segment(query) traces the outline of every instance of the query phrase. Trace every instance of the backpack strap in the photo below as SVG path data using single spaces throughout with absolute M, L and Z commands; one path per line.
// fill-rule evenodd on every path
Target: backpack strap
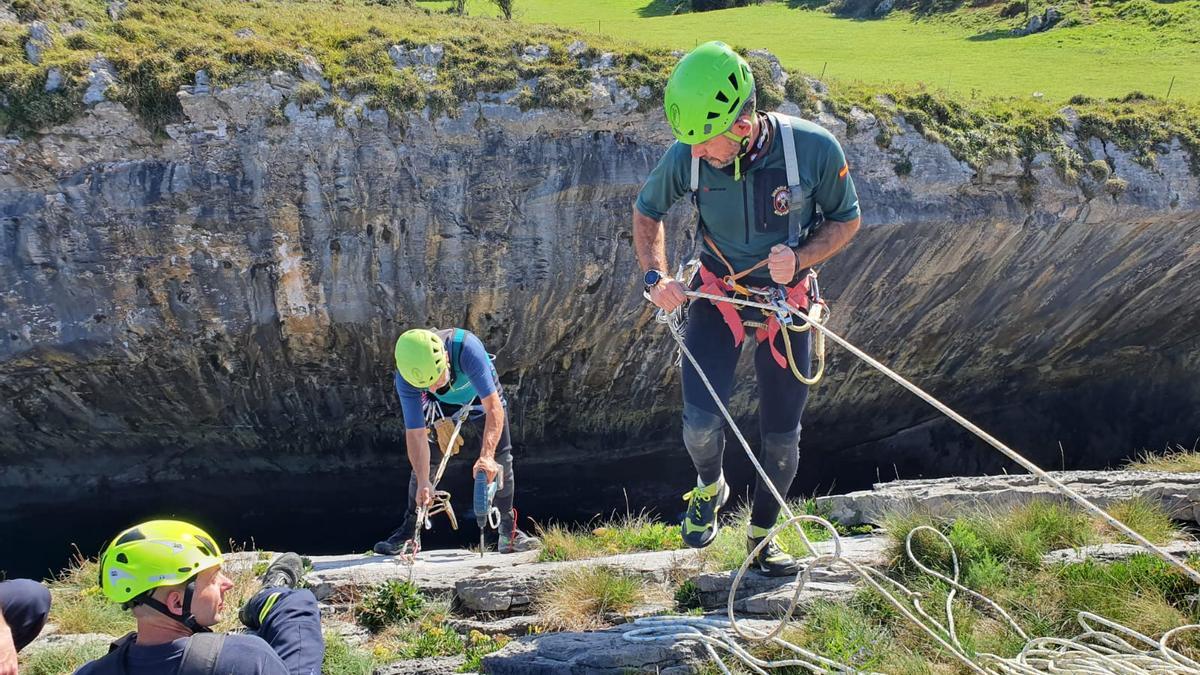
M 177 675 L 215 675 L 217 670 L 217 662 L 227 635 L 220 633 L 196 633 L 189 638 L 183 654 L 181 663 Z
M 694 203 L 696 200 L 699 187 L 700 165 L 700 158 L 693 155 L 691 158 L 690 181 L 690 192 Z
M 465 334 L 464 330 L 460 328 L 456 328 L 453 333 L 451 341 L 451 365 L 458 369 L 461 369 L 461 363 L 460 359 L 464 340 L 465 340 Z
M 786 116 L 773 113 L 768 113 L 771 119 L 775 120 L 779 128 L 785 159 L 785 165 L 789 197 L 789 204 L 800 204 L 803 200 L 803 195 L 799 194 L 800 184 L 794 136 L 790 122 Z M 789 209 L 788 220 L 788 236 L 787 245 L 791 248 L 797 247 L 800 242 L 801 227 L 799 209 Z

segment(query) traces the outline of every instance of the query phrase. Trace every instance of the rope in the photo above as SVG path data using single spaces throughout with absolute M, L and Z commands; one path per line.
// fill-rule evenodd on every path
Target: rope
M 1029 637 L 1004 609 L 987 597 L 959 583 L 958 557 L 947 537 L 928 525 L 912 529 L 905 541 L 906 554 L 919 570 L 951 586 L 944 605 L 945 622 L 932 617 L 921 604 L 921 596 L 880 572 L 843 557 L 840 536 L 830 522 L 816 516 L 794 514 L 762 468 L 746 440 L 685 343 L 682 328 L 682 313 L 679 307 L 671 313 L 659 311 L 655 320 L 667 326 L 681 353 L 692 364 L 762 480 L 786 515 L 744 560 L 734 578 L 727 601 L 728 621 L 702 617 L 662 616 L 637 619 L 623 637 L 634 642 L 661 641 L 697 641 L 725 675 L 732 673 L 716 649 L 727 652 L 755 673 L 765 673 L 765 669 L 800 665 L 816 673 L 860 671 L 803 649 L 779 637 L 793 615 L 815 566 L 844 564 L 972 672 L 1014 674 L 1079 672 L 1086 673 L 1174 673 L 1200 675 L 1200 664 L 1169 647 L 1170 641 L 1183 632 L 1200 630 L 1200 625 L 1179 626 L 1156 640 L 1105 618 L 1081 611 L 1078 619 L 1085 632 L 1070 640 Z M 784 528 L 793 527 L 809 552 L 817 552 L 801 526 L 806 520 L 829 530 L 834 552 L 817 556 L 797 574 L 796 588 L 784 615 L 774 629 L 766 633 L 740 625 L 733 612 L 737 590 L 751 562 Z M 1033 464 L 927 393 L 866 354 L 822 324 L 785 304 L 787 309 L 805 322 L 805 329 L 813 327 L 895 381 L 1112 526 L 1200 583 L 1199 574 Z M 960 591 L 986 606 L 1027 643 L 1023 651 L 1011 660 L 983 652 L 972 657 L 958 640 L 952 603 Z M 951 552 L 952 574 L 948 576 L 925 565 L 913 554 L 912 541 L 917 532 L 932 532 Z M 796 654 L 800 659 L 765 661 L 753 656 L 730 636 L 729 632 L 745 640 L 770 642 Z M 687 290 L 687 296 L 777 312 L 777 306 Z M 1093 629 L 1093 622 L 1110 630 Z M 902 594 L 904 602 L 890 591 Z

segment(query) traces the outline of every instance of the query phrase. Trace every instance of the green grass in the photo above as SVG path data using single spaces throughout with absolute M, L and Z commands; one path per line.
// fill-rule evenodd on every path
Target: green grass
M 78 554 L 69 567 L 61 572 L 49 585 L 52 596 L 51 612 L 48 621 L 56 625 L 62 633 L 97 633 L 119 636 L 134 629 L 136 624 L 131 614 L 104 596 L 98 584 L 99 568 L 97 560 L 84 558 Z
M 325 633 L 325 650 L 322 671 L 323 675 L 370 675 L 374 670 L 376 663 L 370 652 L 360 647 L 352 646 L 340 634 Z
M 543 541 L 543 547 L 538 557 L 539 562 L 574 560 L 634 552 L 673 550 L 684 548 L 678 526 L 655 521 L 645 513 L 627 515 L 609 520 L 589 530 L 577 529 L 555 524 L 540 529 L 539 534 Z
M 1188 449 L 1182 446 L 1177 446 L 1159 453 L 1143 452 L 1134 460 L 1127 464 L 1127 468 L 1132 470 L 1159 471 L 1177 473 L 1183 473 L 1200 472 L 1200 454 L 1195 447 Z
M 927 43 L 921 58 L 899 56 L 910 45 L 920 45 L 931 29 L 937 39 L 990 24 L 965 13 L 918 21 L 906 14 L 881 21 L 846 21 L 826 12 L 790 9 L 779 3 L 676 17 L 642 18 L 633 0 L 583 4 L 576 0 L 528 0 L 526 17 L 553 18 L 624 12 L 643 29 L 620 30 L 619 36 L 577 34 L 560 27 L 429 13 L 427 2 L 417 9 L 347 0 L 282 1 L 180 0 L 132 2 L 120 22 L 110 22 L 97 0 L 48 0 L 35 6 L 50 23 L 85 17 L 88 26 L 46 50 L 41 67 L 25 61 L 23 29 L 0 34 L 0 93 L 10 101 L 0 112 L 0 131 L 25 133 L 70 119 L 80 111 L 88 62 L 100 51 L 114 63 L 120 83 L 109 95 L 134 110 L 152 130 L 183 118 L 176 92 L 204 68 L 215 85 L 227 85 L 278 68 L 295 74 L 306 53 L 321 62 L 332 92 L 311 83 L 296 86 L 290 100 L 341 120 L 351 98 L 365 94 L 372 106 L 392 112 L 428 108 L 435 114 L 456 114 L 458 104 L 484 92 L 509 91 L 528 81 L 515 100 L 519 105 L 565 108 L 585 114 L 590 76 L 567 51 L 582 36 L 590 58 L 609 50 L 617 55 L 609 74 L 630 91 L 649 88 L 639 105 L 646 110 L 658 109 L 664 80 L 676 61 L 663 40 L 674 31 L 707 38 L 714 29 L 672 21 L 698 22 L 723 28 L 729 20 L 754 19 L 747 24 L 786 32 L 791 48 L 817 43 L 836 33 L 854 45 L 855 61 L 868 62 L 871 49 L 883 50 L 909 68 L 939 63 L 969 64 L 971 60 Z M 1030 159 L 1047 151 L 1062 176 L 1095 195 L 1119 198 L 1122 178 L 1094 176 L 1095 159 L 1063 145 L 1060 135 L 1068 126 L 1059 101 L 991 98 L 998 88 L 1034 70 L 1082 95 L 1072 98 L 1082 137 L 1097 136 L 1131 152 L 1148 167 L 1169 140 L 1178 137 L 1193 153 L 1193 169 L 1200 174 L 1200 108 L 1184 77 L 1169 103 L 1139 94 L 1108 101 L 1098 97 L 1125 90 L 1124 86 L 1090 87 L 1087 68 L 1065 59 L 1078 50 L 1063 48 L 1059 59 L 985 80 L 995 86 L 966 94 L 938 83 L 889 65 L 887 78 L 837 78 L 828 95 L 818 95 L 798 76 L 801 68 L 818 75 L 816 66 L 785 57 L 794 76 L 785 90 L 767 82 L 765 63 L 753 59 L 763 108 L 775 107 L 787 97 L 811 113 L 820 97 L 844 120 L 855 105 L 879 116 L 876 142 L 885 147 L 902 130 L 893 120 L 902 119 L 973 166 L 982 167 L 996 159 Z M 413 47 L 434 42 L 444 45 L 445 55 L 433 82 L 423 82 L 412 68 L 395 69 L 386 51 L 393 45 Z M 1108 84 L 1121 81 L 1120 48 L 1106 45 L 1107 58 L 1096 61 Z M 1147 29 L 1150 19 L 1129 18 L 1115 24 L 1094 7 L 1093 31 L 1111 23 L 1131 32 Z M 1155 28 L 1163 62 L 1172 63 L 1170 49 L 1186 43 L 1171 29 Z M 1006 49 L 1068 35 L 1074 28 L 1025 39 L 969 42 L 973 45 L 1004 45 Z M 519 54 L 529 44 L 548 44 L 550 57 L 535 63 L 524 62 Z M 1162 95 L 1154 81 L 1163 68 L 1142 68 L 1137 77 L 1139 88 Z M 65 90 L 46 94 L 44 84 L 50 67 L 63 70 Z M 877 33 L 898 27 L 913 33 L 902 38 Z M 985 65 L 1005 68 L 1003 60 L 986 56 Z M 1197 0 L 1187 0 L 1165 11 L 1183 11 Z M 816 21 L 811 37 L 798 22 Z M 281 111 L 275 111 L 270 123 L 287 123 Z M 896 173 L 912 170 L 900 159 Z M 253 36 L 237 37 L 236 32 L 250 28 Z M 650 44 L 625 39 L 644 35 Z M 747 47 L 774 43 L 747 40 Z
M 108 644 L 104 642 L 93 642 L 83 645 L 50 647 L 37 650 L 27 658 L 23 658 L 19 672 L 23 675 L 60 675 L 74 672 L 85 663 L 99 658 L 108 652 Z
M 390 625 L 410 621 L 419 615 L 424 605 L 424 601 L 418 589 L 412 583 L 396 580 L 390 580 L 369 590 L 355 609 L 357 623 L 373 631 L 379 631 Z
M 980 8 L 967 7 L 945 17 L 920 17 L 908 12 L 896 12 L 881 20 L 865 21 L 842 19 L 828 12 L 793 8 L 791 2 L 771 2 L 727 10 L 666 16 L 647 16 L 656 4 L 643 0 L 518 0 L 516 17 L 523 22 L 552 24 L 603 36 L 633 36 L 650 46 L 687 50 L 702 40 L 721 39 L 738 46 L 771 49 L 786 66 L 841 83 L 865 82 L 872 86 L 922 83 L 963 96 L 1030 96 L 1037 91 L 1060 103 L 1077 94 L 1095 97 L 1119 97 L 1136 90 L 1164 97 L 1175 77 L 1171 98 L 1200 101 L 1200 70 L 1184 65 L 1200 63 L 1200 10 L 1194 2 L 1156 3 L 1145 0 L 1123 0 L 1081 5 L 1060 5 L 1077 25 L 1020 38 L 1009 37 L 1006 30 L 1023 22 L 1023 18 L 1001 20 L 998 16 L 1003 2 Z M 496 15 L 486 0 L 468 0 L 470 14 Z M 430 2 L 422 6 L 444 8 L 448 3 Z M 1035 12 L 1048 4 L 1034 2 Z
M 544 584 L 537 592 L 534 603 L 541 625 L 550 630 L 562 630 L 573 631 L 597 629 L 606 625 L 606 616 L 612 612 L 626 611 L 646 599 L 648 591 L 646 582 L 639 577 L 616 569 L 602 566 L 587 566 L 563 571 Z

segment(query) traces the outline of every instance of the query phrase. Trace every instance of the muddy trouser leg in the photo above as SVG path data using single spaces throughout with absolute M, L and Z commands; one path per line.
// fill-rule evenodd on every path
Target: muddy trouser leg
M 683 416 L 683 440 L 701 481 L 708 486 L 721 476 L 725 442 L 724 419 L 712 397 L 688 359 L 684 356 L 682 366 Z M 710 301 L 699 300 L 691 303 L 688 309 L 685 344 L 709 380 L 723 404 L 728 404 L 740 347 L 734 345 L 732 333 L 720 313 Z
M 16 579 L 0 583 L 0 611 L 11 631 L 15 648 L 18 652 L 37 637 L 46 622 L 51 602 L 51 596 L 47 588 L 41 584 L 27 579 Z
M 757 458 L 779 493 L 785 497 L 797 472 L 802 413 L 808 396 L 808 386 L 796 379 L 788 366 L 781 368 L 771 355 L 769 344 L 765 341 L 759 344 L 755 352 L 755 365 L 759 392 L 759 413 L 761 444 Z M 751 525 L 768 529 L 774 525 L 781 508 L 759 476 L 756 482 L 752 504 Z M 790 339 L 798 369 L 807 377 L 811 377 L 810 348 L 811 331 L 800 332 L 780 331 L 775 338 L 776 347 L 786 356 L 783 340 Z
M 324 653 L 324 644 L 321 629 L 320 614 L 315 596 L 308 589 L 292 589 L 284 587 L 271 587 L 263 589 L 248 601 L 243 616 L 251 619 L 247 626 L 270 645 L 284 663 L 291 675 L 320 675 Z

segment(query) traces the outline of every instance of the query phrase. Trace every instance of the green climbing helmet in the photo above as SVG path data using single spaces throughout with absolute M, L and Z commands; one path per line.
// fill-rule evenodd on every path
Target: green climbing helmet
M 447 367 L 448 361 L 445 346 L 441 338 L 428 329 L 411 329 L 402 334 L 396 342 L 395 351 L 396 368 L 404 380 L 414 387 L 425 389 L 435 384 Z
M 673 71 L 666 85 L 664 96 L 664 109 L 674 135 L 680 142 L 691 145 L 699 144 L 723 133 L 732 126 L 745 102 L 754 91 L 755 85 L 753 75 L 747 62 L 721 41 L 703 43 L 681 59 Z
M 199 528 L 186 522 L 171 520 L 153 520 L 132 527 L 120 533 L 102 554 L 100 566 L 100 585 L 105 596 L 117 603 L 127 603 L 156 588 L 186 583 L 202 571 L 218 566 L 222 563 L 221 553 L 213 538 Z

